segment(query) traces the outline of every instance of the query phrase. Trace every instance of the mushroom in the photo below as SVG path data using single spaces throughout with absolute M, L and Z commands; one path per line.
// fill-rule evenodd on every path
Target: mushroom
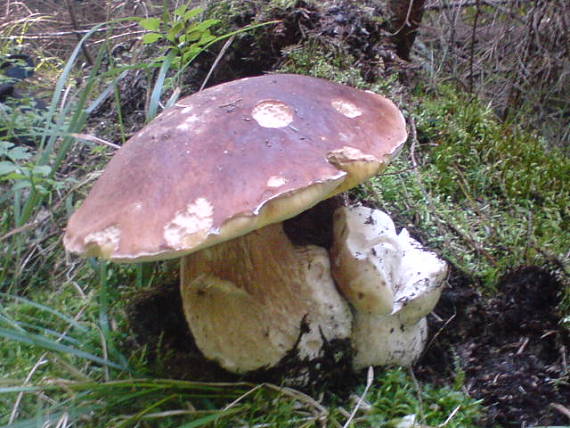
M 348 305 L 336 290 L 331 274 L 327 250 L 314 246 L 295 247 L 283 232 L 282 221 L 312 207 L 320 201 L 344 191 L 376 174 L 400 149 L 407 137 L 404 119 L 395 105 L 382 96 L 315 78 L 297 75 L 277 74 L 242 79 L 216 86 L 182 99 L 133 136 L 114 156 L 82 205 L 70 218 L 64 241 L 68 251 L 85 256 L 97 256 L 117 262 L 134 262 L 181 257 L 181 290 L 186 318 L 198 346 L 205 356 L 231 371 L 242 372 L 273 366 L 295 347 L 300 358 L 312 358 L 320 354 L 324 342 L 350 336 L 352 316 Z
M 334 239 L 331 254 L 333 276 L 343 294 L 352 304 L 355 309 L 352 337 L 352 344 L 355 350 L 353 364 L 357 370 L 372 365 L 411 365 L 420 355 L 424 348 L 427 337 L 427 326 L 426 317 L 433 309 L 439 298 L 447 271 L 447 265 L 433 253 L 423 249 L 419 243 L 410 237 L 405 228 L 398 234 L 390 217 L 380 210 L 359 206 L 337 208 L 334 215 Z

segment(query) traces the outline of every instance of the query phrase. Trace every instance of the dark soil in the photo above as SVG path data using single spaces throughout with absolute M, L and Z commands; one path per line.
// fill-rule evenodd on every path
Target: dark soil
M 285 381 L 288 386 L 299 388 L 309 393 L 326 390 L 348 390 L 358 382 L 351 369 L 351 349 L 349 340 L 337 340 L 326 343 L 323 357 L 308 362 L 299 360 L 295 351 L 289 352 L 278 365 L 270 369 L 263 369 L 240 376 L 226 371 L 213 362 L 206 360 L 197 347 L 184 317 L 178 283 L 176 282 L 137 295 L 127 308 L 128 318 L 133 333 L 130 345 L 139 348 L 143 346 L 148 350 L 148 357 L 156 375 L 172 378 L 199 381 L 240 381 L 281 383 Z
M 437 318 L 431 317 L 432 340 L 417 368 L 418 377 L 423 381 L 441 384 L 450 383 L 460 370 L 465 375 L 465 389 L 471 396 L 482 400 L 488 410 L 481 426 L 505 426 L 568 425 L 569 419 L 556 406 L 561 405 L 567 406 L 570 401 L 570 385 L 568 375 L 568 351 L 570 344 L 568 333 L 561 327 L 556 312 L 563 286 L 547 271 L 538 267 L 525 267 L 508 274 L 500 281 L 497 294 L 493 297 L 483 297 L 474 291 L 472 283 L 456 272 L 450 278 L 450 287 L 444 293 L 435 311 Z

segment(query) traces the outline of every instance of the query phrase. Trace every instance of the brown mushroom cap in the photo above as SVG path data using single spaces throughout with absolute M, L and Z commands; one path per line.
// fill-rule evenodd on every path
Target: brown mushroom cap
M 216 86 L 182 99 L 133 136 L 115 155 L 81 207 L 71 217 L 64 239 L 65 248 L 74 253 L 129 262 L 177 257 L 247 233 L 262 226 L 292 217 L 322 200 L 356 185 L 373 175 L 395 155 L 407 137 L 404 119 L 395 105 L 382 96 L 323 80 L 299 75 L 278 74 L 242 79 Z

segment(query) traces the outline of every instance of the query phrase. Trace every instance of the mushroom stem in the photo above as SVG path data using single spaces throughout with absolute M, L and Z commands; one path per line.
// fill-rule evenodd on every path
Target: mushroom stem
M 290 351 L 297 347 L 300 358 L 315 358 L 320 354 L 324 342 L 339 338 L 348 338 L 351 330 L 351 315 L 348 305 L 336 290 L 330 271 L 329 259 L 325 249 L 314 246 L 295 247 L 286 236 L 281 223 L 276 223 L 232 240 L 184 257 L 181 264 L 181 290 L 185 315 L 198 346 L 207 358 L 215 360 L 226 369 L 236 372 L 244 372 L 275 365 Z
M 410 365 L 421 355 L 427 339 L 427 326 L 426 317 L 434 308 L 440 295 L 447 270 L 446 264 L 433 253 L 423 249 L 420 244 L 411 238 L 405 228 L 398 234 L 391 218 L 381 211 L 360 206 L 338 208 L 334 215 L 334 242 L 331 252 L 334 276 L 345 297 L 352 303 L 355 309 L 352 337 L 352 342 L 355 352 L 353 364 L 357 370 L 371 365 Z

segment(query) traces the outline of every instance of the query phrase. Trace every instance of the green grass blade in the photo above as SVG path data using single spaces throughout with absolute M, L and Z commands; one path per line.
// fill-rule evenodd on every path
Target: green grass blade
M 170 51 L 162 63 L 160 68 L 158 77 L 153 88 L 146 117 L 147 122 L 153 119 L 157 114 L 160 102 L 160 98 L 163 92 L 166 75 L 171 66 L 172 62 L 176 55 L 174 51 Z
M 85 42 L 102 27 L 108 24 L 106 21 L 93 27 L 89 32 L 85 34 L 77 44 L 71 54 L 61 74 L 56 83 L 51 101 L 48 110 L 46 119 L 46 123 L 51 123 L 55 117 L 58 106 L 64 93 L 64 88 L 70 77 L 72 70 Z M 47 164 L 48 161 L 55 142 L 55 138 L 51 137 L 47 146 L 48 134 L 45 134 L 40 145 L 41 155 L 39 160 L 39 164 Z
M 13 340 L 22 343 L 38 346 L 47 350 L 68 354 L 94 362 L 102 365 L 121 370 L 127 370 L 126 366 L 107 360 L 87 352 L 79 350 L 70 346 L 64 345 L 39 335 L 28 333 L 30 332 L 21 332 L 0 328 L 0 336 L 10 340 Z
M 37 303 L 23 297 L 13 295 L 1 292 L 0 293 L 0 297 L 4 297 L 10 299 L 12 299 L 18 302 L 26 304 L 41 310 L 49 313 L 66 322 L 73 327 L 81 331 L 86 332 L 89 330 L 74 319 L 48 306 Z
M 233 408 L 235 409 L 230 409 L 225 411 L 221 411 L 218 413 L 211 414 L 200 418 L 183 425 L 179 426 L 179 428 L 197 428 L 205 426 L 218 420 L 221 418 L 225 417 L 238 412 L 241 409 L 237 408 Z
M 52 336 L 56 337 L 60 341 L 69 343 L 71 345 L 80 345 L 81 343 L 80 341 L 61 332 L 38 325 L 21 321 L 16 321 L 17 330 L 24 331 L 26 329 L 39 332 L 43 336 Z

